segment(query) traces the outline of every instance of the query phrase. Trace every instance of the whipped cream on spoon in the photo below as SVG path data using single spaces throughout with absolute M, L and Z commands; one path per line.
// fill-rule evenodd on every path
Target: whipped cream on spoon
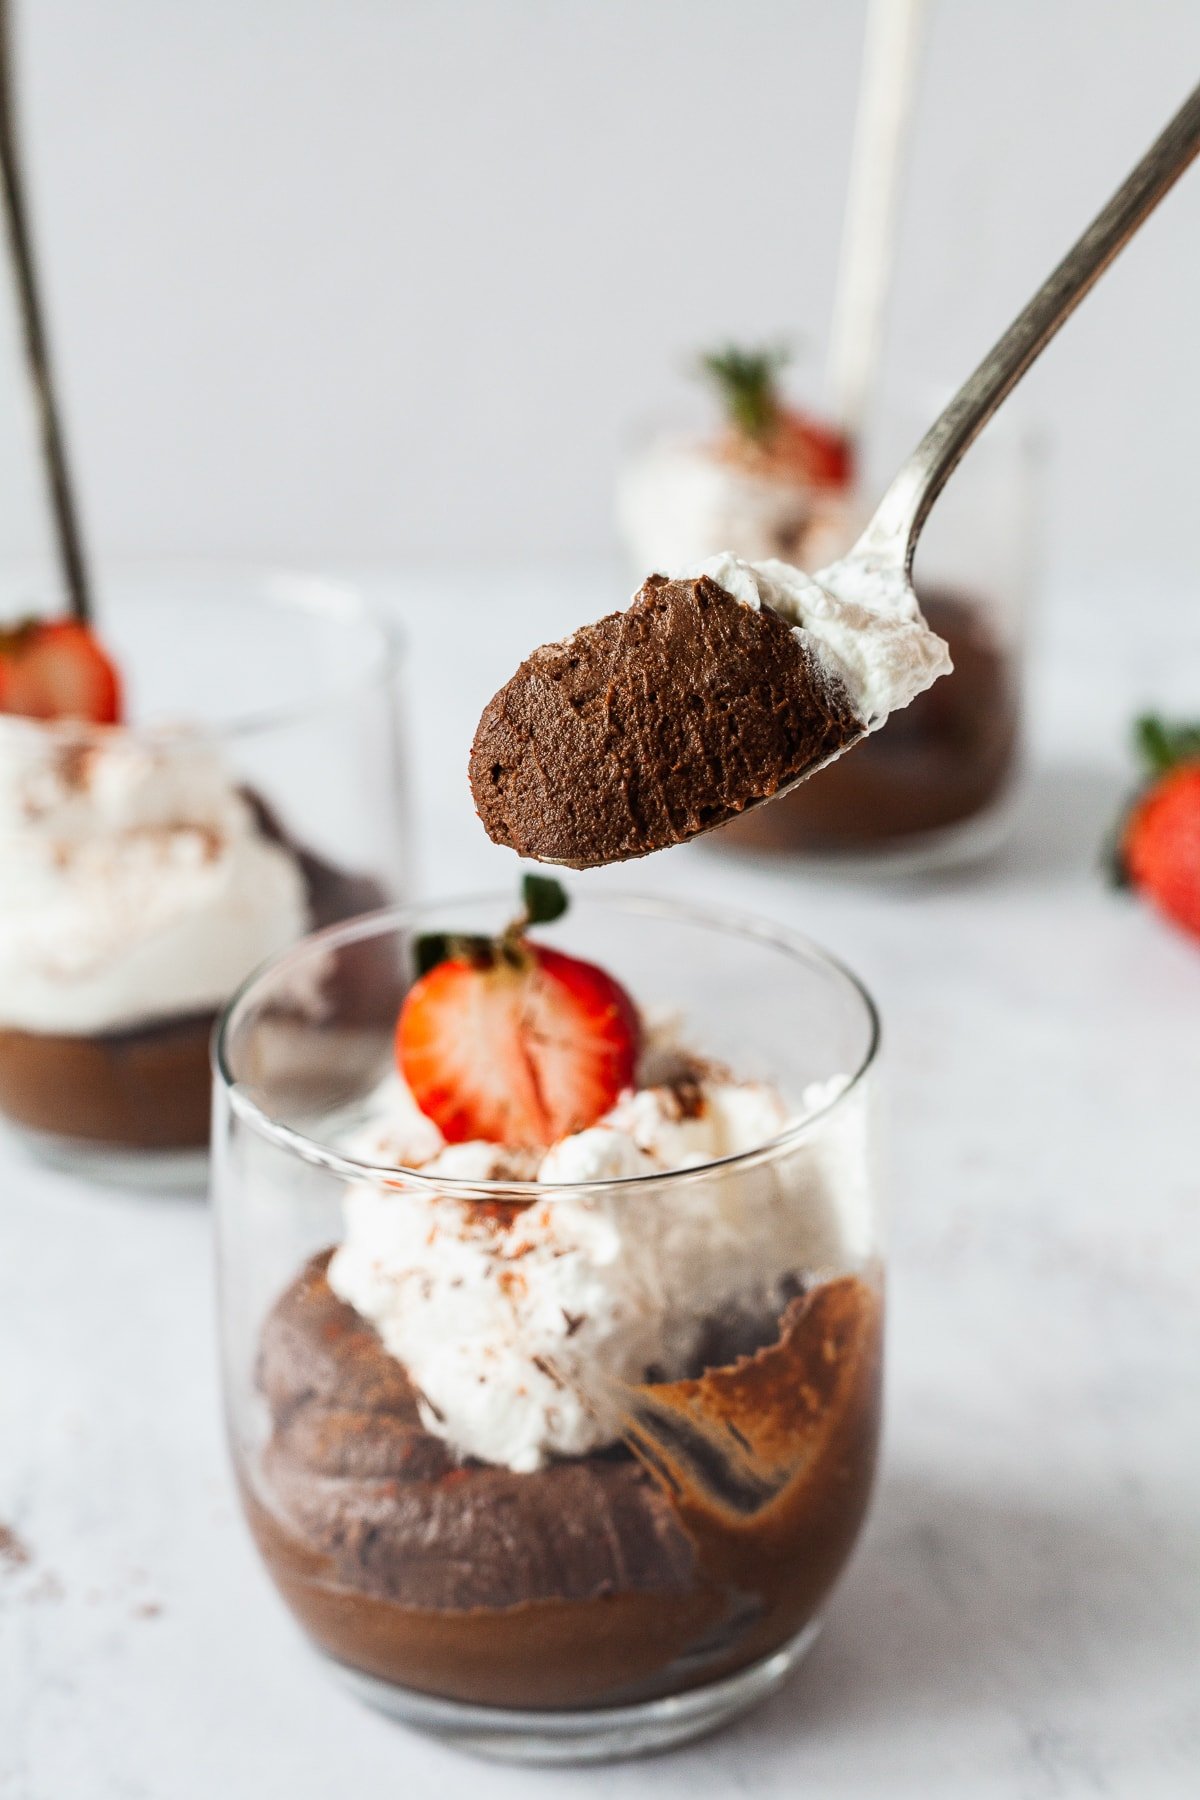
M 925 625 L 910 581 L 914 551 L 930 509 L 969 446 L 1118 253 L 1200 151 L 1199 87 L 926 433 L 893 481 L 859 540 L 847 555 L 811 578 L 781 563 L 747 564 L 723 557 L 678 577 L 651 576 L 630 607 L 534 652 L 484 710 L 472 749 L 470 775 L 476 806 L 490 837 L 530 858 L 584 868 L 636 857 L 686 840 L 786 791 L 852 746 L 951 667 L 946 647 Z

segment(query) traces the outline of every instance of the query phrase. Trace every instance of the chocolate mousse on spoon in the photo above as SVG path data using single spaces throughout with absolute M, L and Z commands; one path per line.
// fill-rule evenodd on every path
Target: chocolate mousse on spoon
M 966 450 L 1116 255 L 1200 151 L 1200 94 L 1196 91 L 930 428 L 890 486 L 862 536 L 846 556 L 811 577 L 781 562 L 746 563 L 724 555 L 682 572 L 650 575 L 630 606 L 534 651 L 484 709 L 471 750 L 470 776 L 475 805 L 490 836 L 525 857 L 582 868 L 626 860 L 684 842 L 786 792 L 862 740 L 951 668 L 946 646 L 925 624 L 910 580 L 915 548 L 929 511 Z

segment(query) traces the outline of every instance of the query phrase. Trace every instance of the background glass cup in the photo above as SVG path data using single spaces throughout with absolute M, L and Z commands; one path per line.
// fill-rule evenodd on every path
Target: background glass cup
M 0 982 L 0 1113 L 45 1156 L 98 1176 L 177 1186 L 202 1178 L 206 1163 L 211 1087 L 207 1042 L 219 1007 L 255 963 L 301 933 L 403 896 L 408 859 L 401 761 L 397 642 L 349 585 L 325 577 L 211 567 L 133 570 L 104 581 L 100 629 L 125 678 L 127 724 L 111 729 L 0 718 L 0 948 L 9 973 Z M 253 854 L 287 897 L 269 918 L 251 919 L 259 877 L 244 867 L 235 891 L 234 862 L 209 857 L 213 810 L 231 818 Z M 0 587 L 0 618 L 39 611 L 38 586 L 14 577 Z M 170 841 L 177 905 L 163 909 L 162 827 L 195 825 Z M 79 857 L 47 885 L 46 856 L 67 840 Z
M 812 1641 L 867 1509 L 878 1441 L 882 1336 L 882 1251 L 871 1135 L 876 1013 L 857 981 L 805 939 L 760 922 L 653 900 L 575 900 L 562 924 L 538 932 L 613 972 L 645 1007 L 680 1011 L 685 1041 L 747 1078 L 770 1080 L 811 1114 L 761 1150 L 665 1175 L 576 1185 L 456 1181 L 363 1163 L 345 1151 L 392 1068 L 394 1020 L 413 973 L 413 941 L 426 929 L 496 933 L 512 911 L 511 895 L 392 911 L 316 935 L 258 972 L 230 1005 L 217 1035 L 213 1167 L 224 1384 L 231 1448 L 248 1521 L 272 1577 L 305 1632 L 356 1692 L 398 1718 L 487 1753 L 512 1758 L 595 1759 L 679 1742 L 735 1715 L 778 1686 Z M 334 1296 L 323 1271 L 345 1232 L 345 1207 L 367 1199 L 427 1242 L 434 1205 L 501 1235 L 525 1295 L 494 1346 L 475 1322 L 438 1336 L 446 1357 L 514 1357 L 488 1402 L 495 1406 L 528 1364 L 602 1423 L 594 1447 L 527 1472 L 453 1455 L 404 1373 L 368 1323 Z M 600 1342 L 544 1301 L 537 1258 L 572 1253 L 602 1279 L 601 1257 L 565 1247 L 580 1217 L 661 1247 L 643 1304 L 663 1308 L 681 1365 L 615 1373 Z M 728 1259 L 759 1257 L 759 1275 L 734 1298 Z M 703 1220 L 701 1268 L 678 1248 Z
M 1002 844 L 1016 818 L 1023 745 L 1023 694 L 1028 615 L 1037 577 L 1039 512 L 1043 462 L 1040 443 L 1016 414 L 1007 409 L 973 446 L 932 512 L 917 551 L 913 578 L 930 625 L 949 641 L 955 671 L 890 719 L 886 728 L 776 802 L 752 810 L 708 838 L 711 849 L 768 851 L 814 859 L 855 874 L 945 866 L 981 858 Z M 669 530 L 675 568 L 729 547 L 730 516 L 737 518 L 737 553 L 752 561 L 781 556 L 811 570 L 841 554 L 853 542 L 879 496 L 945 398 L 931 393 L 923 402 L 886 400 L 878 407 L 862 448 L 861 492 L 851 498 L 814 496 L 813 513 L 794 553 L 781 543 L 774 513 L 761 510 L 761 536 L 755 537 L 756 509 L 734 494 L 725 503 L 677 508 L 663 526 Z M 623 489 L 647 463 L 644 449 L 626 465 Z M 640 550 L 649 548 L 644 500 Z M 726 477 L 715 464 L 711 484 L 719 491 Z

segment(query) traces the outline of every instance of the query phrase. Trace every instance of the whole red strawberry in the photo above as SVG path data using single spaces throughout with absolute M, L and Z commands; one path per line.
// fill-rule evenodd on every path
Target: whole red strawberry
M 1150 778 L 1125 819 L 1117 854 L 1120 874 L 1170 919 L 1194 936 L 1200 939 L 1200 725 L 1170 725 L 1148 716 L 1137 723 L 1137 741 Z
M 640 1025 L 636 1008 L 625 990 L 601 968 L 529 940 L 525 934 L 530 924 L 550 922 L 566 909 L 566 895 L 554 879 L 529 875 L 524 882 L 525 911 L 499 938 L 436 936 L 419 939 L 416 958 L 422 973 L 404 1000 L 396 1031 L 396 1062 L 418 1105 L 452 1143 L 475 1139 L 525 1146 L 544 1146 L 593 1124 L 632 1082 L 640 1045 Z

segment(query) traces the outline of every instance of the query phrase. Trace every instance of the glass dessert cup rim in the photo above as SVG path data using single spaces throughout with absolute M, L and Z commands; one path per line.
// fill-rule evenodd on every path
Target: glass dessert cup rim
M 101 725 L 79 720 L 42 720 L 0 714 L 0 732 L 14 740 L 23 737 L 32 742 L 55 736 L 73 745 L 85 742 L 108 743 L 122 738 L 167 751 L 190 745 L 239 742 L 286 729 L 338 710 L 364 690 L 394 677 L 407 649 L 406 636 L 397 623 L 369 601 L 353 577 L 266 561 L 183 558 L 117 561 L 101 591 L 97 629 L 103 638 L 105 591 L 109 585 L 119 598 L 121 589 L 130 585 L 211 584 L 239 589 L 239 602 L 269 613 L 309 617 L 352 630 L 371 644 L 370 654 L 359 669 L 323 678 L 310 695 L 275 705 L 262 703 L 223 722 L 208 723 L 187 719 Z M 25 564 L 0 565 L 0 585 L 29 576 Z
M 871 993 L 851 969 L 805 934 L 750 913 L 620 889 L 593 898 L 571 890 L 572 909 L 593 909 L 624 914 L 630 918 L 673 918 L 763 944 L 828 973 L 860 1004 L 867 1022 L 867 1044 L 844 1087 L 823 1104 L 803 1114 L 778 1135 L 753 1148 L 691 1166 L 638 1175 L 577 1182 L 453 1178 L 401 1165 L 376 1163 L 354 1157 L 271 1117 L 232 1072 L 229 1042 L 258 987 L 315 952 L 349 945 L 414 924 L 419 917 L 469 905 L 512 909 L 511 890 L 490 890 L 383 908 L 311 933 L 259 966 L 239 986 L 219 1014 L 211 1045 L 212 1078 L 237 1117 L 264 1139 L 309 1165 L 320 1167 L 345 1180 L 418 1190 L 451 1198 L 523 1201 L 544 1200 L 560 1193 L 570 1196 L 694 1184 L 729 1171 L 752 1168 L 787 1154 L 850 1100 L 875 1062 L 881 1039 L 880 1017 Z

